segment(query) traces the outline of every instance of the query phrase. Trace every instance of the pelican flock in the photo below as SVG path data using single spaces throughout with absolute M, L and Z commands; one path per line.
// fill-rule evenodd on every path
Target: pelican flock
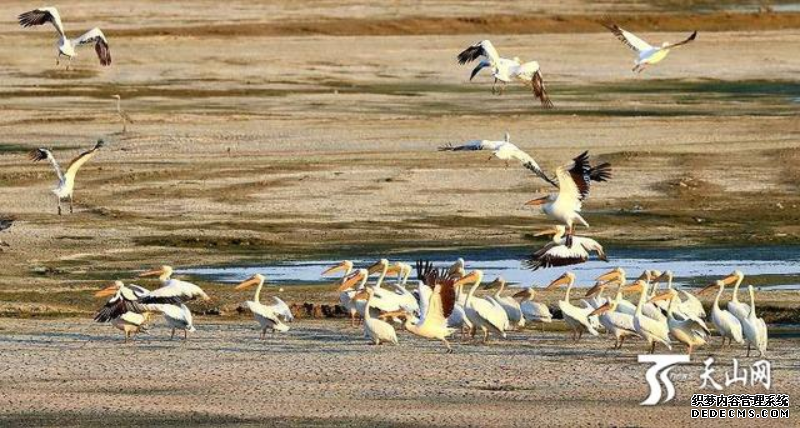
M 77 38 L 71 39 L 67 37 L 59 13 L 57 9 L 53 7 L 45 7 L 36 9 L 20 14 L 18 18 L 19 24 L 23 27 L 40 26 L 48 23 L 52 24 L 58 35 L 56 65 L 59 66 L 61 56 L 66 56 L 68 59 L 67 70 L 69 70 L 73 57 L 77 56 L 76 49 L 77 47 L 94 44 L 97 55 L 102 66 L 109 66 L 112 61 L 108 42 L 102 31 L 96 27 L 88 31 Z

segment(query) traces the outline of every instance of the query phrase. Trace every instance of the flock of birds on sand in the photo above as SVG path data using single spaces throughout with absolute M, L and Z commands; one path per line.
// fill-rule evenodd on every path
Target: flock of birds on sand
M 448 339 L 460 331 L 462 341 L 481 332 L 483 344 L 492 335 L 505 339 L 507 331 L 521 329 L 527 323 L 550 323 L 554 319 L 548 306 L 534 300 L 537 291 L 533 286 L 504 297 L 506 282 L 500 277 L 484 285 L 482 270 L 466 271 L 463 258 L 447 268 L 438 268 L 428 261 L 416 262 L 417 287 L 409 292 L 406 284 L 414 269 L 410 264 L 382 259 L 369 267 L 356 269 L 349 260 L 325 270 L 324 275 L 343 272 L 338 287 L 341 305 L 347 310 L 354 326 L 363 319 L 364 334 L 373 344 L 398 343 L 396 325 L 414 335 L 442 342 L 450 353 L 453 349 Z M 688 352 L 707 344 L 710 333 L 703 306 L 694 294 L 672 287 L 673 273 L 647 270 L 629 284 L 624 269 L 615 268 L 600 276 L 577 306 L 571 302 L 570 293 L 575 283 L 575 275 L 567 271 L 551 282 L 544 291 L 566 286 L 565 296 L 557 305 L 576 342 L 585 332 L 596 337 L 602 330 L 615 338 L 614 348 L 621 348 L 627 337 L 644 338 L 651 354 L 659 344 L 671 350 L 673 341 L 685 344 Z M 525 203 L 537 207 L 557 224 L 537 235 L 550 235 L 552 240 L 523 262 L 532 270 L 585 263 L 593 252 L 599 260 L 608 261 L 602 246 L 594 239 L 575 235 L 575 225 L 590 226 L 580 213 L 592 183 L 611 180 L 611 164 L 591 164 L 588 152 L 583 152 L 548 175 L 535 159 L 513 144 L 507 132 L 503 141 L 477 140 L 460 145 L 439 147 L 443 151 L 490 151 L 493 157 L 507 162 L 516 161 L 556 190 Z M 141 286 L 117 281 L 95 294 L 99 297 L 110 297 L 94 319 L 99 322 L 109 322 L 124 332 L 126 342 L 135 334 L 145 330 L 153 313 L 162 314 L 173 335 L 182 329 L 185 340 L 195 330 L 192 313 L 185 303 L 210 297 L 197 285 L 172 278 L 173 269 L 166 265 L 139 276 L 157 276 L 162 286 L 152 291 Z M 764 355 L 767 344 L 766 323 L 756 315 L 754 289 L 749 285 L 750 304 L 739 302 L 737 293 L 745 275 L 737 271 L 697 292 L 701 294 L 718 289 L 709 318 L 724 342 L 747 343 L 748 356 L 752 347 Z M 494 79 L 492 93 L 502 95 L 507 84 L 516 81 L 528 86 L 544 108 L 553 108 L 539 62 L 502 58 L 489 40 L 481 40 L 456 56 L 460 64 L 479 61 L 470 74 L 470 80 L 487 68 Z M 52 24 L 58 35 L 56 65 L 66 56 L 68 70 L 78 47 L 93 44 L 101 65 L 108 66 L 112 63 L 108 40 L 98 27 L 72 40 L 67 37 L 56 7 L 44 7 L 21 14 L 17 20 L 24 27 Z M 267 331 L 286 332 L 294 318 L 288 305 L 275 295 L 270 305 L 261 304 L 260 297 L 266 278 L 258 273 L 235 287 L 236 291 L 256 286 L 254 299 L 244 303 L 260 324 L 262 340 Z M 93 148 L 78 155 L 63 172 L 50 150 L 41 147 L 30 154 L 33 161 L 49 160 L 59 180 L 55 192 L 58 215 L 62 214 L 61 202 L 67 200 L 72 214 L 76 172 L 102 149 L 106 142 L 99 140 Z M 606 27 L 637 54 L 633 72 L 638 73 L 666 58 L 671 50 L 695 40 L 697 31 L 681 42 L 654 46 L 614 24 Z M 120 95 L 114 95 L 123 133 L 133 121 L 122 109 Z M 733 284 L 733 296 L 724 310 L 719 302 L 726 286 Z M 382 287 L 387 275 L 398 275 L 390 289 Z M 14 221 L 0 219 L 0 230 L 9 228 Z M 625 299 L 626 293 L 640 293 L 635 303 Z M 478 289 L 494 289 L 494 294 L 477 296 Z M 603 297 L 605 289 L 615 289 L 613 296 Z M 376 282 L 369 285 L 369 277 L 378 274 Z M 666 281 L 666 290 L 658 292 L 661 283 Z

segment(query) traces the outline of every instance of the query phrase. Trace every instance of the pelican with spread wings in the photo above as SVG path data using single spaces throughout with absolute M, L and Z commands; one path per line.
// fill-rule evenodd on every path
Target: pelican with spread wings
M 50 150 L 43 148 L 39 148 L 32 151 L 29 156 L 31 160 L 35 161 L 48 160 L 54 169 L 59 180 L 58 185 L 53 191 L 57 197 L 58 215 L 62 214 L 61 202 L 64 198 L 69 200 L 69 205 L 70 213 L 73 213 L 73 195 L 76 175 L 79 169 L 87 162 L 98 153 L 98 152 L 105 144 L 104 140 L 99 139 L 93 148 L 82 153 L 71 161 L 64 174 L 61 169 Z
M 566 233 L 566 227 L 562 225 L 558 225 L 553 228 L 536 234 L 536 236 L 548 235 L 552 235 L 552 240 L 543 247 L 531 255 L 522 263 L 527 267 L 533 271 L 543 268 L 572 265 L 584 263 L 589 260 L 590 252 L 596 252 L 598 259 L 604 261 L 608 261 L 602 245 L 595 240 L 587 237 L 575 236 L 572 237 L 572 245 L 566 245 L 566 238 L 563 237 Z
M 77 38 L 71 39 L 67 38 L 58 10 L 54 7 L 44 7 L 20 14 L 18 18 L 19 24 L 23 27 L 39 26 L 48 23 L 52 24 L 58 34 L 58 43 L 57 41 L 58 54 L 56 60 L 56 64 L 58 67 L 62 55 L 68 58 L 67 70 L 69 70 L 71 63 L 73 57 L 77 56 L 76 47 L 85 45 L 94 44 L 96 52 L 102 66 L 107 66 L 111 64 L 111 56 L 107 39 L 101 30 L 95 27 Z
M 621 28 L 615 24 L 604 24 L 615 36 L 627 46 L 636 52 L 638 56 L 635 62 L 635 66 L 631 71 L 641 73 L 648 65 L 653 65 L 665 59 L 671 50 L 675 48 L 689 43 L 696 39 L 697 31 L 694 31 L 689 37 L 682 41 L 675 43 L 663 42 L 661 46 L 653 46 L 635 35 Z

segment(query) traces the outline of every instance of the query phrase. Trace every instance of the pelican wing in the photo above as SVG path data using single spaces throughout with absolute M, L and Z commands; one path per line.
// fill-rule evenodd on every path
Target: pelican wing
M 525 301 L 520 304 L 520 308 L 525 318 L 530 321 L 541 321 L 550 322 L 552 319 L 552 315 L 548 307 L 542 303 L 538 302 L 529 301 Z
M 637 52 L 647 51 L 653 49 L 653 46 L 631 33 L 621 28 L 615 24 L 609 24 L 611 25 L 603 24 L 608 29 L 621 41 L 627 46 Z
M 456 299 L 455 289 L 453 280 L 448 279 L 437 283 L 430 298 L 427 311 L 420 323 L 421 329 L 426 324 L 432 324 L 440 326 L 447 324 L 447 320 L 453 312 Z
M 119 318 L 128 323 L 133 325 L 140 326 L 145 323 L 145 317 L 141 314 L 133 312 L 126 312 L 119 317 Z
M 545 251 L 535 253 L 523 262 L 526 267 L 534 271 L 542 268 L 546 268 L 578 264 L 586 262 L 589 258 L 589 254 L 583 246 L 573 243 L 572 247 L 562 244 L 549 243 Z
M 69 165 L 66 172 L 65 177 L 74 179 L 79 169 L 87 162 L 93 157 L 95 156 L 100 148 L 104 147 L 105 143 L 101 138 L 96 144 L 93 148 L 89 150 L 82 153 L 72 160 Z
M 545 87 L 541 72 L 542 71 L 538 71 L 533 74 L 531 81 L 531 85 L 532 91 L 535 97 L 539 99 L 541 103 L 544 108 L 549 109 L 554 107 L 554 105 L 550 99 Z
M 636 333 L 633 320 L 633 316 L 623 313 L 609 311 L 604 314 L 607 318 L 616 328 L 624 330 L 632 333 Z
M 273 300 L 275 301 L 273 308 L 278 314 L 282 318 L 287 321 L 293 321 L 294 317 L 289 307 L 283 300 L 276 296 L 273 296 Z
M 670 49 L 684 45 L 689 43 L 696 39 L 697 33 L 697 31 L 694 31 L 688 38 L 680 42 L 674 43 L 675 44 L 670 44 L 665 47 L 665 49 Z
M 470 77 L 470 81 L 484 68 L 490 67 L 491 65 L 492 64 L 485 60 L 482 60 L 472 71 Z
M 594 167 L 590 167 L 588 151 L 585 151 L 574 158 L 572 163 L 558 168 L 556 174 L 558 179 L 560 192 L 559 193 L 558 199 L 567 198 L 569 202 L 573 204 L 584 200 L 589 195 L 591 181 L 603 182 L 611 178 L 611 164 L 605 163 Z
M 98 311 L 94 318 L 95 321 L 101 323 L 108 322 L 128 312 L 140 313 L 145 311 L 146 309 L 138 303 L 134 301 L 130 301 L 119 297 L 113 297 Z
M 193 300 L 199 298 L 207 301 L 209 297 L 201 288 L 194 284 L 187 282 L 174 279 L 170 279 L 164 286 L 149 293 L 148 297 L 156 298 L 159 297 L 179 299 L 182 302 Z
M 556 183 L 549 177 L 545 173 L 534 159 L 528 154 L 512 143 L 508 142 L 502 142 L 494 151 L 495 156 L 501 159 L 510 158 L 517 160 L 526 168 L 542 179 L 554 186 L 558 187 Z
M 464 144 L 456 146 L 449 144 L 439 147 L 439 151 L 475 151 L 488 150 L 495 151 L 506 143 L 503 141 L 481 140 L 470 140 Z
M 60 16 L 56 8 L 52 7 L 44 7 L 20 14 L 18 17 L 19 24 L 23 27 L 27 27 L 43 25 L 49 22 L 53 25 L 56 30 L 61 36 L 66 36 L 61 21 Z
M 93 28 L 79 37 L 71 41 L 75 46 L 79 46 L 94 43 L 96 52 L 100 61 L 101 65 L 106 66 L 110 65 L 112 61 L 108 43 L 102 31 L 98 28 Z
M 47 159 L 51 164 L 60 181 L 64 181 L 64 176 L 58 163 L 55 159 L 50 150 L 43 148 L 39 148 L 34 150 L 29 153 L 29 157 L 32 161 L 36 162 Z
M 488 40 L 483 40 L 474 44 L 463 51 L 458 56 L 458 60 L 459 64 L 465 64 L 473 61 L 481 57 L 486 58 L 490 64 L 496 64 L 500 58 L 492 43 Z

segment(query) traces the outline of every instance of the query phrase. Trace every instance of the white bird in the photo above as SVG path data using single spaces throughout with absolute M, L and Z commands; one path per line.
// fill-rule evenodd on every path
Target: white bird
M 634 326 L 636 333 L 647 341 L 650 348 L 649 353 L 654 354 L 656 343 L 661 343 L 670 350 L 672 349 L 669 334 L 669 327 L 667 323 L 657 321 L 643 314 L 643 308 L 648 297 L 648 283 L 644 280 L 640 279 L 624 289 L 627 291 L 635 291 L 640 293 L 639 300 L 637 305 L 636 312 L 633 316 Z
M 517 57 L 510 59 L 500 57 L 490 40 L 483 40 L 467 48 L 458 55 L 458 62 L 463 65 L 479 58 L 483 58 L 473 70 L 470 77 L 470 81 L 484 68 L 490 68 L 495 81 L 492 87 L 492 94 L 497 93 L 496 85 L 499 80 L 503 85 L 498 93 L 502 94 L 506 84 L 516 80 L 522 83 L 526 86 L 530 86 L 535 98 L 539 99 L 544 108 L 552 108 L 553 104 L 547 93 L 538 62 L 532 61 L 524 63 Z
M 587 296 L 590 296 L 601 291 L 607 286 L 615 284 L 621 287 L 625 286 L 627 281 L 626 272 L 623 268 L 617 267 L 601 275 L 595 279 L 598 282 L 587 292 Z M 633 316 L 636 311 L 636 305 L 624 299 L 617 302 L 616 312 L 624 313 Z
M 706 317 L 706 313 L 701 301 L 694 295 L 684 290 L 676 290 L 677 293 L 675 297 L 676 303 L 676 311 L 690 318 L 701 320 Z M 653 280 L 655 281 L 667 280 L 667 290 L 673 290 L 673 274 L 671 270 L 667 270 Z
M 358 291 L 354 290 L 349 286 L 344 285 L 353 270 L 353 262 L 349 260 L 345 260 L 340 263 L 329 268 L 322 272 L 323 276 L 338 272 L 343 271 L 342 278 L 338 289 L 340 302 L 350 315 L 351 322 L 351 326 L 355 327 L 357 325 L 356 318 L 359 314 L 356 306 L 356 302 L 352 299 Z
M 121 96 L 117 94 L 113 95 L 112 94 L 112 98 L 116 99 L 116 108 L 117 114 L 121 121 L 123 126 L 122 133 L 127 133 L 127 124 L 134 124 L 134 122 L 128 114 L 122 110 L 121 105 Z
M 413 313 L 418 312 L 419 308 L 416 301 L 412 296 L 413 303 L 405 296 L 391 290 L 381 288 L 384 280 L 390 270 L 390 262 L 386 259 L 381 259 L 367 268 L 369 275 L 379 273 L 379 276 L 372 288 L 374 297 L 370 306 L 382 312 L 395 312 L 403 310 Z
M 622 300 L 622 287 L 620 284 L 614 299 L 608 301 L 593 311 L 590 315 L 599 317 L 599 321 L 603 327 L 615 337 L 615 344 L 614 349 L 620 349 L 624 343 L 625 338 L 629 336 L 636 336 L 637 334 L 634 324 L 634 320 L 632 315 L 615 311 Z
M 366 299 L 366 303 L 364 313 L 364 322 L 365 334 L 373 344 L 378 345 L 382 343 L 387 343 L 398 344 L 398 341 L 395 330 L 392 325 L 378 318 L 373 318 L 370 312 L 374 298 L 374 288 L 367 287 L 354 296 L 354 300 L 358 301 Z M 369 275 L 363 270 L 357 270 L 354 274 L 354 280 L 363 280 L 362 276 Z
M 637 53 L 637 58 L 635 61 L 635 66 L 631 71 L 641 73 L 648 65 L 653 65 L 663 60 L 669 53 L 671 49 L 684 45 L 694 40 L 698 34 L 696 30 L 686 39 L 680 42 L 676 43 L 663 42 L 660 47 L 654 47 L 640 38 L 614 24 L 605 25 L 615 36 L 627 46 Z
M 547 305 L 540 302 L 533 301 L 535 294 L 535 290 L 533 286 L 531 286 L 520 291 L 511 297 L 522 299 L 520 303 L 520 309 L 526 321 L 542 323 L 552 323 L 552 315 Z
M 153 310 L 149 305 L 181 305 L 180 299 L 174 297 L 152 296 L 145 288 L 134 285 L 126 285 L 121 281 L 115 281 L 114 283 L 95 293 L 95 297 L 112 296 L 103 307 L 95 314 L 94 321 L 103 323 L 108 322 L 125 333 L 126 344 L 132 336 L 141 331 L 145 331 L 145 324 L 148 318 L 147 312 Z
M 706 345 L 706 336 L 710 333 L 704 322 L 702 324 L 693 319 L 679 319 L 675 317 L 675 311 L 678 306 L 679 300 L 677 290 L 669 289 L 666 291 L 652 298 L 650 302 L 667 300 L 667 314 L 669 331 L 671 336 L 680 342 L 686 344 L 688 354 L 691 355 L 695 347 Z
M 58 185 L 53 191 L 57 198 L 58 215 L 62 215 L 61 201 L 68 198 L 70 213 L 73 213 L 73 196 L 76 174 L 81 167 L 98 153 L 99 149 L 105 146 L 104 140 L 99 139 L 93 148 L 82 153 L 72 160 L 67 168 L 64 174 L 61 169 L 50 150 L 43 148 L 36 149 L 30 152 L 29 157 L 35 162 L 47 159 L 51 164 L 58 178 Z
M 506 313 L 509 321 L 509 325 L 515 329 L 524 327 L 525 323 L 525 319 L 522 312 L 520 304 L 511 296 L 502 296 L 506 283 L 505 279 L 501 275 L 485 287 L 488 289 L 496 288 L 495 294 L 489 296 L 501 306 Z
M 294 317 L 289 306 L 282 299 L 277 296 L 273 296 L 274 303 L 275 304 L 271 305 L 275 312 L 283 322 L 294 322 Z M 282 287 L 281 289 L 278 291 L 282 291 Z
M 458 280 L 455 285 L 458 286 L 471 283 L 473 284 L 469 292 L 466 297 L 464 308 L 465 315 L 473 326 L 472 333 L 473 338 L 479 328 L 483 333 L 483 344 L 487 342 L 489 332 L 505 338 L 508 325 L 508 318 L 504 310 L 498 305 L 486 299 L 474 296 L 475 292 L 480 285 L 483 278 L 483 272 L 480 270 L 474 270 Z
M 160 312 L 164 317 L 167 324 L 171 329 L 171 335 L 170 339 L 174 339 L 176 330 L 184 330 L 184 340 L 188 340 L 188 333 L 197 331 L 193 324 L 193 317 L 189 308 L 184 304 L 174 305 L 176 304 L 145 304 L 144 307 L 149 311 Z
M 198 286 L 189 282 L 170 278 L 173 273 L 173 267 L 164 265 L 159 268 L 141 273 L 138 277 L 144 277 L 157 276 L 162 285 L 161 287 L 149 293 L 150 296 L 159 297 L 174 297 L 179 299 L 183 302 L 199 299 L 207 301 L 211 298 Z
M 458 146 L 454 146 L 450 144 L 439 147 L 439 151 L 492 151 L 492 155 L 489 158 L 490 161 L 492 157 L 505 161 L 507 166 L 509 161 L 517 161 L 540 178 L 557 187 L 557 185 L 542 169 L 534 159 L 527 153 L 520 149 L 510 141 L 510 133 L 506 132 L 503 141 L 483 140 L 472 140 Z
M 552 240 L 544 246 L 529 256 L 523 263 L 528 268 L 534 271 L 543 268 L 555 267 L 572 265 L 584 263 L 589 260 L 590 252 L 595 252 L 598 259 L 607 262 L 608 260 L 602 246 L 595 240 L 587 237 L 573 236 L 571 246 L 566 246 L 566 227 L 562 225 L 558 225 L 548 230 L 535 234 L 535 236 L 552 235 Z
M 102 31 L 98 28 L 93 28 L 77 38 L 71 39 L 67 38 L 58 11 L 55 7 L 44 7 L 23 13 L 18 18 L 19 24 L 23 27 L 27 27 L 43 25 L 49 22 L 53 25 L 58 34 L 59 38 L 57 43 L 58 53 L 56 60 L 56 65 L 59 65 L 61 56 L 66 56 L 68 59 L 67 71 L 69 69 L 73 57 L 78 56 L 74 48 L 93 43 L 101 65 L 108 66 L 112 63 L 108 42 Z
M 420 296 L 430 295 L 420 307 L 425 309 L 420 318 L 415 324 L 410 318 L 406 318 L 405 329 L 415 335 L 425 338 L 442 341 L 447 348 L 448 353 L 454 352 L 446 338 L 453 334 L 456 330 L 448 326 L 448 318 L 452 313 L 456 300 L 455 285 L 456 279 L 449 277 L 444 271 L 438 272 L 429 262 L 424 264 L 420 260 L 417 264 L 418 277 L 422 278 L 419 288 L 429 288 L 430 294 L 421 291 Z
M 246 307 L 253 313 L 254 317 L 261 327 L 261 332 L 260 339 L 265 339 L 266 332 L 269 328 L 273 332 L 285 332 L 289 330 L 288 326 L 282 322 L 280 315 L 281 307 L 274 305 L 268 306 L 260 303 L 260 294 L 266 278 L 260 274 L 256 274 L 235 287 L 235 290 L 242 290 L 255 285 L 257 286 L 253 300 L 245 302 Z
M 759 318 L 756 314 L 754 292 L 753 286 L 749 284 L 748 289 L 750 297 L 750 311 L 747 318 L 741 322 L 743 335 L 747 342 L 748 346 L 747 353 L 748 358 L 750 354 L 751 346 L 759 351 L 759 356 L 763 357 L 766 352 L 768 340 L 768 333 L 766 324 L 763 318 Z
M 574 233 L 574 224 L 578 222 L 589 228 L 588 224 L 579 213 L 582 207 L 582 203 L 589 194 L 591 181 L 603 182 L 611 178 L 611 166 L 608 162 L 592 167 L 589 163 L 589 156 L 587 151 L 574 158 L 571 163 L 558 167 L 556 171 L 559 191 L 527 202 L 525 205 L 540 206 L 542 210 L 548 217 L 557 221 L 566 226 L 568 231 L 565 243 L 568 247 L 572 247 L 572 237 Z
M 739 301 L 738 294 L 740 285 L 743 283 L 744 275 L 740 270 L 736 270 L 721 280 L 726 286 L 733 284 L 732 296 L 730 300 L 727 304 L 727 310 L 737 318 L 741 322 L 748 318 L 750 313 L 750 306 L 745 303 Z
M 589 314 L 594 311 L 583 308 L 570 304 L 570 293 L 575 281 L 575 275 L 571 272 L 566 272 L 548 285 L 545 290 L 547 291 L 555 289 L 562 285 L 567 285 L 566 293 L 563 299 L 558 301 L 558 306 L 562 313 L 564 321 L 571 330 L 573 340 L 579 341 L 585 331 L 594 336 L 598 336 L 599 332 L 594 327 L 589 319 Z
M 716 281 L 697 292 L 701 294 L 718 286 L 718 291 L 712 307 L 711 316 L 712 322 L 715 326 L 722 339 L 722 346 L 725 346 L 725 340 L 727 337 L 729 344 L 733 341 L 740 344 L 744 344 L 741 322 L 732 314 L 728 311 L 720 308 L 719 303 L 720 298 L 724 290 L 725 285 L 723 281 Z

